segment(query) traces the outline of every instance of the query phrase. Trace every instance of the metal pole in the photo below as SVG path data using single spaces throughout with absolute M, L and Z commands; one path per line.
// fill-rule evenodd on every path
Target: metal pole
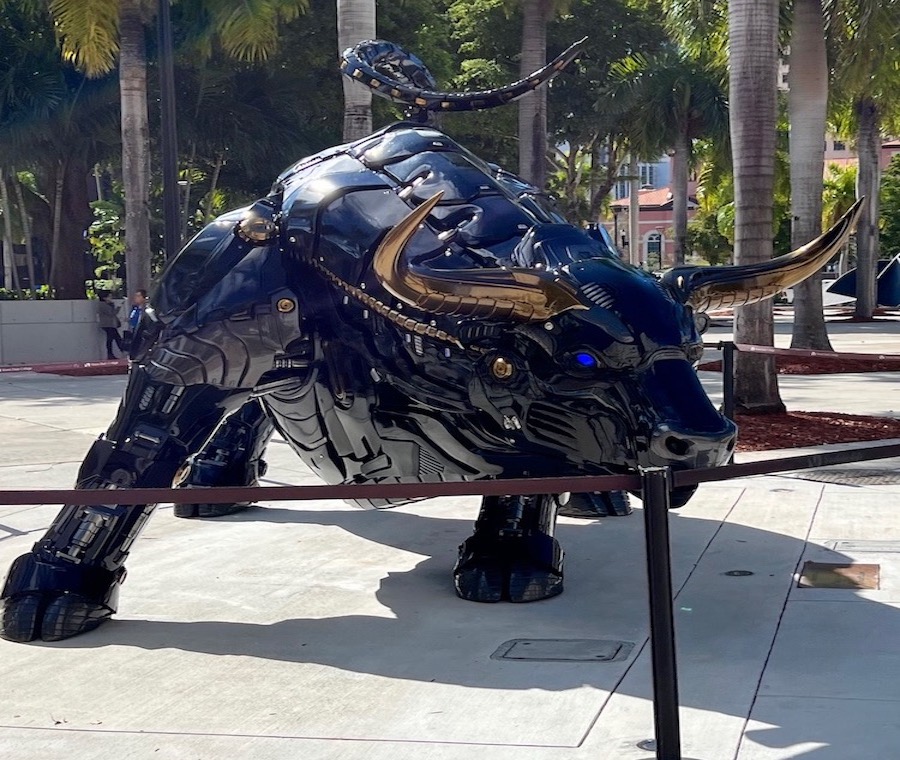
M 650 615 L 650 636 L 654 694 L 654 716 L 657 760 L 681 760 L 678 689 L 677 681 L 674 617 L 673 610 L 668 514 L 671 488 L 669 467 L 641 468 Z
M 160 81 L 162 170 L 163 180 L 164 236 L 165 255 L 167 259 L 175 256 L 179 248 L 179 204 L 177 178 L 177 139 L 175 109 L 174 66 L 173 39 L 170 12 L 170 0 L 158 0 L 158 38 Z
M 718 345 L 723 352 L 722 374 L 723 378 L 723 414 L 730 420 L 734 421 L 734 410 L 735 406 L 734 399 L 734 370 L 735 344 L 730 341 L 723 341 Z
M 723 383 L 723 415 L 734 422 L 735 414 L 735 401 L 734 397 L 735 387 L 735 356 L 736 348 L 734 342 L 730 341 L 726 341 L 719 344 L 723 352 L 722 371 Z M 734 450 L 729 457 L 728 462 L 730 464 L 734 462 Z

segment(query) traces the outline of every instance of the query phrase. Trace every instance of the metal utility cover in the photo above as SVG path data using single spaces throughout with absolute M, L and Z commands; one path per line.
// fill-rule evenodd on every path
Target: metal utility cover
M 895 485 L 900 483 L 900 472 L 896 469 L 863 469 L 835 468 L 833 469 L 814 469 L 793 473 L 792 476 L 796 478 L 821 482 L 854 486 L 877 485 Z
M 900 553 L 900 541 L 878 540 L 833 540 L 824 542 L 826 546 L 834 551 L 849 554 L 864 553 Z
M 802 588 L 874 589 L 879 589 L 879 582 L 880 566 L 876 564 L 849 563 L 851 564 L 826 563 L 807 561 L 804 565 L 798 584 Z
M 634 647 L 634 643 L 625 641 L 582 639 L 514 639 L 504 643 L 491 655 L 492 659 L 499 659 L 527 661 L 544 661 L 611 662 L 626 659 Z

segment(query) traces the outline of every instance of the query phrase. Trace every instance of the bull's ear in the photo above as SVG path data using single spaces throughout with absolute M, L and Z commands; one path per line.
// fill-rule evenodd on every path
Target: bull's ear
M 859 217 L 864 199 L 859 199 L 827 232 L 795 251 L 764 262 L 738 266 L 720 266 L 710 267 L 680 266 L 667 271 L 662 278 L 662 283 L 672 291 L 679 300 L 690 305 L 697 311 L 703 311 L 747 305 L 770 298 L 808 278 L 826 264 L 844 245 Z

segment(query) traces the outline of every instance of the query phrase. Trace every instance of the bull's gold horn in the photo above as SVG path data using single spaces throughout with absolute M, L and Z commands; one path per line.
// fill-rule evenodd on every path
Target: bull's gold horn
M 451 276 L 441 276 L 435 271 L 411 270 L 403 255 L 403 249 L 443 195 L 439 192 L 416 208 L 387 233 L 374 254 L 373 267 L 376 277 L 387 291 L 406 304 L 433 314 L 532 321 L 544 320 L 570 309 L 587 309 L 587 305 L 581 302 L 574 288 L 547 272 L 527 269 L 494 268 L 454 270 Z
M 697 312 L 752 304 L 772 297 L 778 293 L 803 281 L 824 266 L 842 247 L 852 230 L 861 212 L 863 199 L 860 199 L 825 233 L 797 250 L 764 262 L 738 266 L 699 267 L 685 266 L 673 268 L 664 274 L 662 280 L 681 300 L 691 305 Z

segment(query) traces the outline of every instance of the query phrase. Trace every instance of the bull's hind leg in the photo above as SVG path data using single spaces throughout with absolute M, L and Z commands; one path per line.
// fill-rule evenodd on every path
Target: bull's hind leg
M 186 488 L 256 486 L 268 467 L 262 457 L 275 428 L 258 400 L 247 401 L 238 411 L 223 419 L 201 451 L 189 457 L 184 467 L 176 477 L 176 486 Z M 199 500 L 203 497 L 198 493 L 198 502 L 174 505 L 174 516 L 185 518 L 204 517 L 215 517 L 232 514 L 251 506 L 251 502 L 223 503 L 210 503 Z
M 116 612 L 119 587 L 125 577 L 124 564 L 132 545 L 156 505 L 125 505 L 116 503 L 115 488 L 167 487 L 188 454 L 202 446 L 223 415 L 242 402 L 247 394 L 206 386 L 175 386 L 150 380 L 141 367 L 135 367 L 115 421 L 105 435 L 95 441 L 81 467 L 76 488 L 109 488 L 109 502 L 87 506 L 66 505 L 31 551 L 15 560 L 0 596 L 3 605 L 0 636 L 12 641 L 59 640 L 94 629 Z
M 454 574 L 457 594 L 465 600 L 484 602 L 510 601 L 515 602 L 535 601 L 560 594 L 563 589 L 563 553 L 558 542 L 553 536 L 558 506 L 557 497 L 546 495 L 485 497 L 472 536 L 462 543 Z

